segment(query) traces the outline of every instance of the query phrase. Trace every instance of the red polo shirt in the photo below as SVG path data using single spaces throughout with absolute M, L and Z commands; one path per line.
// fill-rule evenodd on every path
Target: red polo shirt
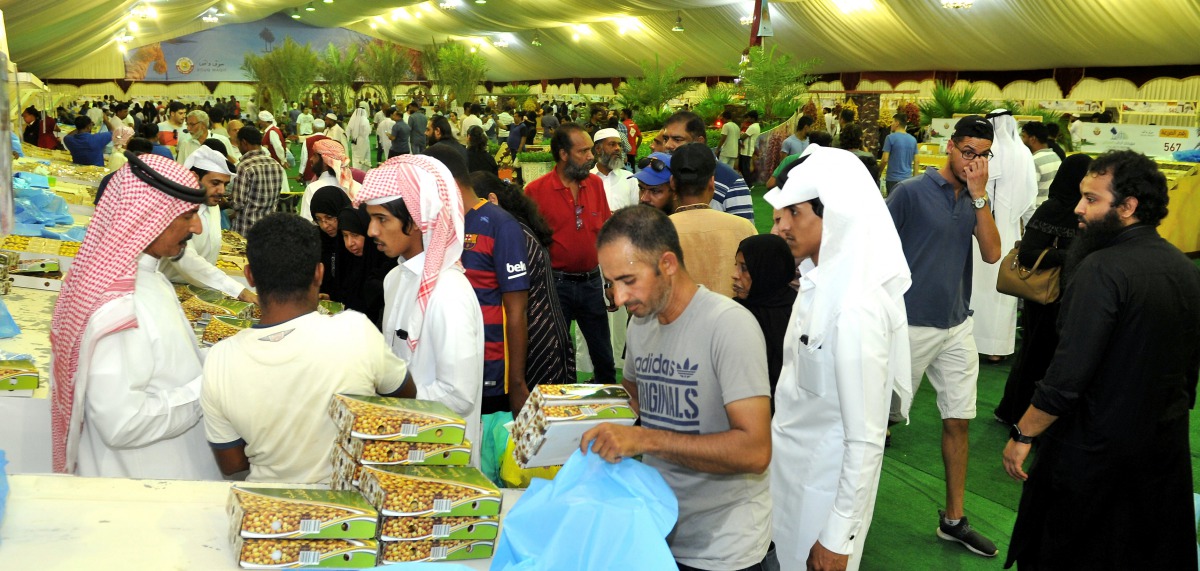
M 602 179 L 593 173 L 580 184 L 578 205 L 570 190 L 561 181 L 556 168 L 549 173 L 529 183 L 525 188 L 526 195 L 534 201 L 553 232 L 552 243 L 549 249 L 553 270 L 577 273 L 588 272 L 598 268 L 596 241 L 600 229 L 611 215 Z M 576 212 L 577 206 L 581 206 L 579 218 L 581 224 L 577 224 Z

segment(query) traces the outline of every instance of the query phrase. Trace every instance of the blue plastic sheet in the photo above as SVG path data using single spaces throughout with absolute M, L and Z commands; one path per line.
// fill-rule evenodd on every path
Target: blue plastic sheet
M 20 157 L 24 157 L 25 155 L 22 148 L 21 141 L 20 137 L 15 132 L 10 133 L 12 150 Z
M 0 338 L 11 338 L 21 334 L 21 329 L 16 323 L 4 302 L 0 299 Z
M 66 241 L 82 242 L 86 232 L 86 227 L 79 226 L 75 226 L 64 230 L 61 228 L 52 229 L 43 227 L 40 235 L 45 238 Z
M 6 462 L 4 450 L 0 450 L 0 527 L 2 527 L 4 518 L 6 502 L 8 494 L 8 483 L 7 483 L 5 467 L 7 462 Z
M 15 221 L 22 224 L 58 225 L 74 225 L 74 218 L 70 214 L 65 200 L 52 192 L 28 186 L 28 181 L 14 177 L 14 207 Z M 36 234 L 22 234 L 26 235 L 41 236 L 41 230 Z
M 1194 149 L 1190 150 L 1181 150 L 1173 152 L 1173 158 L 1175 161 L 1188 162 L 1200 162 L 1200 149 Z
M 491 571 L 546 571 L 600 569 L 627 571 L 658 571 L 677 568 L 665 539 L 673 528 L 678 516 L 678 504 L 674 493 L 655 469 L 629 458 L 612 465 L 593 453 L 584 455 L 576 451 L 553 480 L 536 479 L 504 519 L 502 532 L 491 567 Z

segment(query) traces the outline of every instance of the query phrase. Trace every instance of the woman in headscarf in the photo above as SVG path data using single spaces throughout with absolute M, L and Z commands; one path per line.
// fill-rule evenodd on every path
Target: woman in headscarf
M 367 235 L 370 221 L 365 209 L 348 207 L 339 212 L 337 223 L 347 255 L 339 257 L 337 281 L 341 283 L 339 297 L 332 300 L 344 303 L 346 307 L 364 314 L 380 329 L 384 303 L 383 286 L 384 278 L 397 264 L 397 259 L 385 256 L 372 242 L 368 242 Z
M 468 131 L 467 159 L 469 172 L 487 172 L 493 174 L 498 174 L 498 167 L 494 158 L 488 151 L 488 139 L 483 129 L 478 126 L 472 126 Z
M 313 153 L 310 158 L 311 170 L 318 175 L 315 180 L 307 185 L 300 206 L 300 216 L 310 220 L 314 220 L 311 211 L 311 205 L 315 192 L 327 186 L 336 186 L 344 190 L 346 194 L 353 196 L 357 190 L 359 185 L 353 178 L 348 158 L 341 145 L 334 140 L 326 138 L 318 141 L 312 147 Z M 332 215 L 336 218 L 337 212 Z
M 769 379 L 773 397 L 782 364 L 784 340 L 790 314 L 798 292 L 789 287 L 796 273 L 795 260 L 786 241 L 777 235 L 764 234 L 747 237 L 739 245 L 735 257 L 733 280 L 734 299 L 752 313 L 762 329 L 766 344 Z
M 1048 198 L 1033 214 L 1021 239 L 1018 260 L 1023 267 L 1032 269 L 1043 251 L 1047 253 L 1042 259 L 1038 270 L 1062 267 L 1067 253 L 1077 231 L 1078 218 L 1073 211 L 1081 198 L 1080 184 L 1092 159 L 1085 154 L 1075 154 L 1063 161 L 1049 189 Z M 1036 383 L 1045 375 L 1059 340 L 1056 325 L 1061 301 L 1045 305 L 1025 300 L 1021 316 L 1022 338 L 1006 383 L 1003 398 L 994 412 L 996 419 L 1007 425 L 1015 424 L 1029 407 Z M 1066 283 L 1060 283 L 1061 292 Z
M 324 265 L 324 277 L 319 293 L 326 294 L 335 301 L 341 296 L 340 265 L 348 255 L 339 231 L 339 214 L 343 209 L 351 206 L 351 199 L 341 187 L 330 185 L 317 190 L 312 197 L 311 208 L 314 221 L 321 230 L 321 261 Z
M 551 270 L 548 247 L 551 242 L 552 231 L 540 214 L 535 203 L 516 186 L 507 184 L 492 173 L 476 172 L 471 175 L 472 184 L 479 196 L 486 197 L 503 208 L 520 223 L 524 232 L 529 265 L 530 290 L 528 296 L 528 353 L 526 363 L 526 381 L 530 390 L 539 384 L 567 384 L 576 382 L 576 367 L 571 334 L 562 310 Z
M 1018 124 L 1010 111 L 998 109 L 986 116 L 994 128 L 994 139 L 990 150 L 995 155 L 988 162 L 988 177 L 987 188 L 989 203 L 1001 241 L 1002 251 L 1007 251 L 1020 237 L 1020 225 L 1034 209 L 1037 193 L 1037 174 L 1031 151 L 1020 141 Z M 973 311 L 973 335 L 979 354 L 986 356 L 989 363 L 999 363 L 1014 352 L 1017 311 L 1016 298 L 999 293 L 996 289 L 999 264 L 973 263 L 972 289 L 969 308 Z M 977 242 L 973 241 L 973 260 L 981 260 Z
M 368 114 L 368 102 L 361 101 L 348 122 L 346 130 L 352 146 L 352 166 L 361 169 L 367 169 L 371 168 L 370 157 L 370 144 L 371 124 Z

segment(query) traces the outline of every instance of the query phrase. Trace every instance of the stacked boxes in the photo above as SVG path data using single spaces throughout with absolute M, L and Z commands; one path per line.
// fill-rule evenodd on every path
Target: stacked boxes
M 382 564 L 405 562 L 490 558 L 498 534 L 501 493 L 478 469 L 466 467 L 470 459 L 471 444 L 464 440 L 466 424 L 462 418 L 438 402 L 370 396 L 335 395 L 330 406 L 330 414 L 339 430 L 338 444 L 332 454 L 333 473 L 331 483 L 334 489 L 348 490 L 359 489 L 382 516 L 379 535 Z
M 477 469 L 468 467 L 388 466 L 362 468 L 360 484 L 364 496 L 382 514 L 381 535 L 381 560 L 382 564 L 448 560 L 482 559 L 491 557 L 499 528 L 498 517 L 501 510 L 501 491 Z
M 307 489 L 233 487 L 227 508 L 231 516 L 231 539 L 241 567 L 258 569 L 311 567 L 326 568 L 358 568 L 375 566 L 378 559 L 378 543 L 375 539 L 379 525 L 378 513 L 358 492 Z
M 594 426 L 606 422 L 632 426 L 638 417 L 630 404 L 628 392 L 621 385 L 565 384 L 561 385 L 540 385 L 535 388 L 514 423 L 513 434 L 516 461 L 523 468 L 562 465 L 578 447 L 583 434 Z

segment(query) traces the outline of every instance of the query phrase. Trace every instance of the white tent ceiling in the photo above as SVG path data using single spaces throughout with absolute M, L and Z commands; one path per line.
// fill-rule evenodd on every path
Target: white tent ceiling
M 664 63 L 682 59 L 685 76 L 729 75 L 749 40 L 750 28 L 738 22 L 753 11 L 753 0 L 491 0 L 482 5 L 466 0 L 454 11 L 439 8 L 440 0 L 354 0 L 314 1 L 315 12 L 304 11 L 308 0 L 154 0 L 158 19 L 141 21 L 133 46 L 163 40 L 212 27 L 198 18 L 210 6 L 229 12 L 222 22 L 246 22 L 298 7 L 305 23 L 342 27 L 419 49 L 435 40 L 512 37 L 508 48 L 483 46 L 493 81 L 637 75 L 639 61 L 659 56 Z M 818 72 L 869 71 L 1044 69 L 1060 67 L 1145 66 L 1200 63 L 1200 3 L 1196 0 L 977 0 L 970 10 L 942 9 L 939 0 L 772 0 L 771 15 L 775 36 L 766 42 L 798 58 L 819 57 Z M 1 0 L 12 57 L 22 69 L 46 78 L 117 78 L 120 58 L 112 38 L 124 27 L 136 2 L 123 0 Z M 622 35 L 619 30 L 626 18 L 636 18 L 637 26 Z M 670 31 L 680 12 L 686 32 Z M 529 45 L 538 29 L 543 47 Z

